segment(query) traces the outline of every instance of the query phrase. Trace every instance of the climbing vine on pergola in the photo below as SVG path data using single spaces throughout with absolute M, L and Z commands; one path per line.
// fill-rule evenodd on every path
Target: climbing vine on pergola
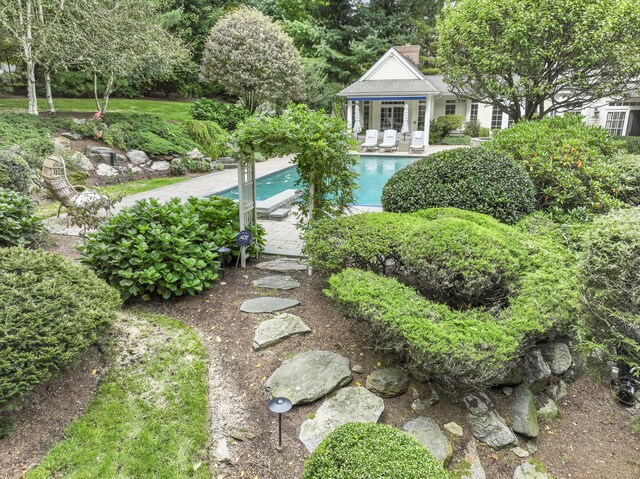
M 299 212 L 299 226 L 305 228 L 312 220 L 343 214 L 354 201 L 357 173 L 351 168 L 357 161 L 357 156 L 348 153 L 356 149 L 355 141 L 348 133 L 344 122 L 341 118 L 318 111 L 312 111 L 305 105 L 291 105 L 279 116 L 254 116 L 240 125 L 234 134 L 233 141 L 236 156 L 241 172 L 243 164 L 252 163 L 259 159 L 288 154 L 296 154 L 292 162 L 296 165 L 300 179 L 296 185 L 303 191 Z M 255 184 L 252 184 L 253 192 L 255 198 Z

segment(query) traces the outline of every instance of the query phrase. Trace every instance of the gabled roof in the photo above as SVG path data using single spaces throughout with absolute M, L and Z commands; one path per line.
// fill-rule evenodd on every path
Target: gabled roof
M 357 81 L 366 81 L 371 79 L 379 69 L 389 61 L 391 57 L 395 58 L 405 69 L 408 73 L 416 79 L 424 79 L 424 77 L 415 65 L 403 55 L 394 48 L 391 48 Z
M 358 81 L 342 90 L 338 95 L 345 96 L 360 96 L 365 95 L 373 97 L 379 96 L 384 97 L 395 95 L 407 96 L 418 95 L 434 94 L 438 93 L 437 89 L 427 80 L 369 80 L 367 81 Z
M 451 93 L 448 84 L 444 82 L 442 75 L 424 75 L 425 79 L 429 81 L 436 89 L 440 93 L 447 94 Z

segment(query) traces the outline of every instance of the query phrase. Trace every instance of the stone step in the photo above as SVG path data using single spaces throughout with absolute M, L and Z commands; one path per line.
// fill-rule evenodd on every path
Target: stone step
M 292 278 L 291 276 L 285 276 L 275 275 L 273 276 L 268 276 L 252 281 L 252 285 L 255 287 L 271 289 L 286 290 L 294 289 L 300 287 L 300 283 Z
M 242 312 L 253 313 L 270 313 L 279 311 L 296 306 L 300 304 L 298 300 L 292 299 L 272 297 L 264 297 L 248 300 L 243 302 L 240 308 Z
M 255 351 L 260 350 L 276 344 L 289 337 L 308 333 L 312 330 L 304 323 L 300 317 L 286 313 L 281 313 L 273 318 L 262 322 L 256 329 L 253 341 L 253 347 Z
M 275 220 L 279 221 L 285 218 L 290 214 L 291 210 L 290 208 L 280 208 L 270 212 L 267 216 L 267 218 L 271 220 Z
M 259 263 L 256 267 L 262 270 L 277 272 L 284 272 L 305 271 L 307 268 L 307 264 L 297 259 L 289 258 L 280 258 L 271 261 Z

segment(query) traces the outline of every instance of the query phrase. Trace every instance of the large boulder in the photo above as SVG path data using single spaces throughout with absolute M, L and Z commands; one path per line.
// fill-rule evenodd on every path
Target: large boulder
M 441 430 L 435 421 L 430 418 L 424 416 L 420 416 L 406 423 L 403 428 L 405 432 L 411 435 L 424 445 L 437 460 L 443 464 L 449 460 L 453 452 L 452 446 L 450 442 Z
M 368 376 L 365 387 L 375 394 L 384 398 L 391 398 L 402 394 L 406 392 L 410 383 L 410 379 L 408 373 L 403 370 L 395 368 L 384 368 L 373 372 Z
M 539 434 L 539 430 L 535 400 L 535 397 L 527 386 L 521 385 L 514 390 L 514 401 L 512 411 L 513 420 L 512 427 L 513 431 L 528 437 L 537 437 Z
M 496 450 L 510 445 L 517 445 L 517 438 L 511 430 L 506 424 L 503 418 L 498 414 L 489 398 L 483 393 L 466 395 L 463 400 L 468 412 L 467 418 L 472 426 L 474 437 L 480 441 L 485 443 Z
M 146 163 L 150 161 L 149 157 L 144 151 L 140 150 L 131 150 L 126 153 L 126 155 L 129 161 L 134 165 L 138 166 Z
M 526 354 L 524 363 L 525 371 L 525 381 L 528 385 L 531 391 L 536 394 L 540 393 L 552 379 L 552 374 L 550 368 L 539 349 L 533 349 Z
M 499 374 L 491 379 L 491 384 L 498 386 L 516 386 L 520 384 L 524 381 L 525 372 L 523 366 L 518 364 L 507 369 L 503 371 Z
M 66 131 L 59 134 L 61 136 L 69 140 L 71 140 L 78 141 L 83 139 L 84 137 L 82 134 L 73 132 Z
M 241 311 L 249 313 L 267 313 L 276 312 L 296 306 L 300 304 L 298 300 L 274 297 L 263 297 L 244 301 L 240 307 Z
M 568 389 L 566 383 L 562 380 L 557 381 L 559 382 L 554 382 L 550 384 L 544 389 L 544 393 L 554 401 L 558 401 L 562 399 L 568 395 Z
M 552 373 L 556 375 L 560 375 L 566 372 L 571 367 L 572 361 L 572 356 L 568 345 L 562 342 L 557 342 L 548 344 L 541 348 L 542 355 L 549 366 Z
M 537 410 L 537 415 L 541 418 L 545 420 L 551 420 L 558 419 L 562 416 L 560 410 L 554 400 L 549 398 L 545 402 L 543 406 Z
M 384 409 L 384 401 L 363 387 L 350 387 L 341 389 L 326 399 L 317 411 L 314 417 L 306 420 L 301 426 L 299 437 L 301 441 L 311 453 L 329 433 L 341 425 L 353 422 L 377 422 Z
M 86 148 L 85 153 L 88 157 L 96 161 L 102 161 L 110 162 L 113 154 L 117 159 L 117 152 L 111 148 L 99 146 L 90 146 Z
M 336 353 L 327 351 L 309 351 L 298 355 L 292 359 L 284 362 L 266 381 L 265 386 L 271 397 L 284 397 L 290 399 L 294 405 L 312 402 L 343 386 L 351 380 L 351 373 L 348 359 Z
M 71 156 L 70 163 L 85 171 L 93 171 L 95 168 L 90 160 L 85 155 L 80 152 L 76 152 Z
M 256 330 L 253 341 L 253 346 L 256 351 L 270 346 L 276 344 L 289 337 L 307 333 L 312 331 L 298 316 L 286 313 L 281 313 L 273 318 L 265 321 L 260 324 Z
M 118 175 L 118 170 L 111 166 L 105 163 L 101 163 L 97 165 L 96 173 L 98 176 L 111 177 Z
M 151 170 L 156 171 L 166 171 L 170 169 L 171 165 L 170 161 L 163 160 L 159 160 L 157 161 L 153 161 L 150 167 Z

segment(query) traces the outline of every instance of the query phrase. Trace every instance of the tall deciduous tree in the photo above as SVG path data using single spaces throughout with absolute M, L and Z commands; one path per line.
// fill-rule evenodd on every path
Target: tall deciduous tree
M 469 99 L 494 105 L 515 120 L 542 117 L 551 112 L 576 108 L 602 97 L 619 95 L 626 91 L 631 81 L 640 77 L 640 13 L 637 0 L 460 0 L 446 7 L 438 24 L 439 41 L 438 54 L 445 80 L 456 94 Z
M 300 57 L 290 38 L 282 29 L 257 10 L 249 8 L 241 8 L 223 17 L 215 26 L 206 44 L 201 69 L 203 79 L 220 83 L 230 93 L 239 97 L 246 108 L 253 112 L 264 102 L 268 101 L 278 104 L 282 104 L 300 97 L 304 85 Z

